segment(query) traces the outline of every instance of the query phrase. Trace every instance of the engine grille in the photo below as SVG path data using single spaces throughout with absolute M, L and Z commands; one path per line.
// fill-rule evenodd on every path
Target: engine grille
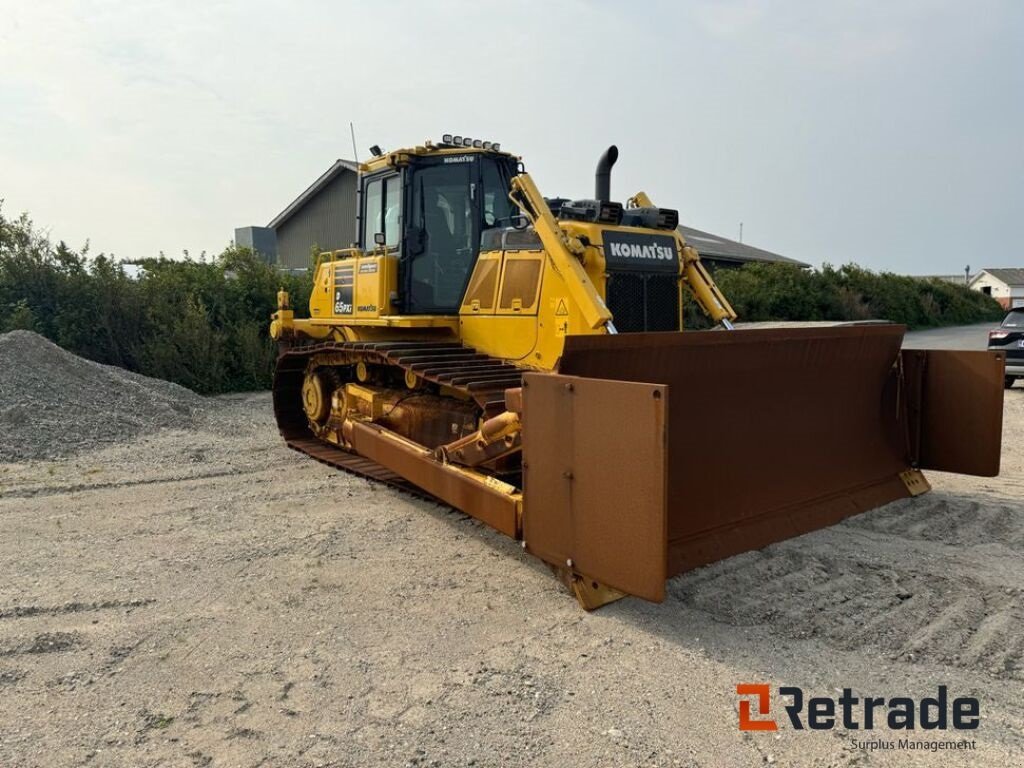
M 614 317 L 614 324 L 620 333 L 638 332 L 679 331 L 679 295 L 676 275 L 624 273 L 613 273 L 608 276 L 606 287 L 607 304 Z

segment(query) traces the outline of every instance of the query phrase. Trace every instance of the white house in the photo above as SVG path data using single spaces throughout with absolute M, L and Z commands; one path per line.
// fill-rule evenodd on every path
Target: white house
M 984 269 L 971 278 L 969 285 L 971 289 L 981 292 L 994 298 L 1007 309 L 1015 307 L 1024 307 L 1024 268 Z

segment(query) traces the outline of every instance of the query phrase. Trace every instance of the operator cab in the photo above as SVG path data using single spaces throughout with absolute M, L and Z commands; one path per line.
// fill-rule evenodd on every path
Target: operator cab
M 489 229 L 508 226 L 517 212 L 508 197 L 511 179 L 517 172 L 517 159 L 502 152 L 473 150 L 452 151 L 446 147 L 442 151 L 408 155 L 408 163 L 398 168 L 389 167 L 364 175 L 361 180 L 360 247 L 367 252 L 382 244 L 399 256 L 397 309 L 402 314 L 457 315 L 480 250 L 481 235 Z

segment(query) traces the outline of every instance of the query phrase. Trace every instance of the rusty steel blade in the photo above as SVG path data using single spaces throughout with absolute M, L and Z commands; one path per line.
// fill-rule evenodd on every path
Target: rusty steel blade
M 666 576 L 666 450 L 667 432 L 665 387 L 537 373 L 523 377 L 524 545 L 527 550 L 555 566 L 573 570 L 614 589 L 655 601 L 663 600 Z
M 898 360 L 904 328 L 898 324 L 695 333 L 568 337 L 558 373 L 594 378 L 668 385 L 669 414 L 667 527 L 669 575 L 835 523 L 843 518 L 910 494 L 899 475 L 910 467 L 908 443 L 898 400 Z M 631 455 L 609 453 L 608 461 L 629 464 Z M 618 418 L 613 409 L 606 418 Z
M 1001 455 L 1005 352 L 997 351 L 914 350 L 902 350 L 901 356 L 908 410 L 908 425 L 913 457 L 920 468 L 990 477 L 998 475 Z

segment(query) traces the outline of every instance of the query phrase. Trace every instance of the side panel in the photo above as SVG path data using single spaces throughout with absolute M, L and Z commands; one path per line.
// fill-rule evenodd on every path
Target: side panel
M 360 318 L 373 318 L 388 314 L 390 307 L 388 297 L 390 292 L 394 287 L 393 277 L 395 257 L 372 254 L 356 258 L 355 285 L 355 317 Z
M 335 317 L 348 322 L 356 320 L 373 320 L 391 313 L 390 296 L 395 289 L 397 277 L 397 257 L 393 254 L 384 255 L 379 253 L 364 254 L 357 250 L 337 251 L 330 260 L 325 260 L 319 265 L 310 296 L 310 317 L 319 319 Z
M 538 315 L 537 300 L 540 287 L 544 258 L 542 254 L 524 253 L 505 253 L 497 308 L 495 312 L 500 315 Z
M 999 473 L 1002 436 L 1004 353 L 982 351 L 920 350 L 903 350 L 902 356 L 907 388 L 911 440 L 921 468 L 991 477 Z
M 552 564 L 573 569 L 620 591 L 658 602 L 664 598 L 667 543 L 668 390 L 665 386 L 590 379 L 546 374 L 525 374 L 523 386 L 523 435 L 524 487 L 523 528 L 526 550 Z
M 536 369 L 552 370 L 561 356 L 565 337 L 571 334 L 606 334 L 605 328 L 591 329 L 586 326 L 583 316 L 563 278 L 541 251 L 520 250 L 501 255 L 496 252 L 484 253 L 479 260 L 460 311 L 461 336 L 464 343 L 484 353 Z M 508 300 L 508 306 L 501 308 L 503 288 L 494 274 L 494 268 L 501 269 L 506 256 L 513 261 L 540 259 L 540 288 L 535 303 L 531 304 L 510 293 L 504 298 L 519 298 L 522 306 L 517 312 Z M 587 270 L 600 268 L 594 275 L 588 272 L 596 287 L 604 291 L 603 262 L 596 255 L 587 259 Z M 590 248 L 588 253 L 599 254 L 598 249 Z
M 493 314 L 496 301 L 497 290 L 502 264 L 502 253 L 498 251 L 481 253 L 478 259 L 466 291 L 460 312 L 461 315 Z
M 530 358 L 536 346 L 538 333 L 537 296 L 543 264 L 542 254 L 535 252 L 487 252 L 478 259 L 460 310 L 461 337 L 464 343 L 484 353 L 507 360 L 533 362 Z M 519 265 L 535 265 L 535 278 L 523 290 L 522 280 L 509 282 L 509 261 Z M 519 309 L 512 310 L 512 296 Z
M 537 317 L 529 315 L 508 315 L 477 314 L 460 316 L 460 336 L 463 343 L 482 353 L 495 357 L 528 365 L 534 362 L 532 355 L 537 341 Z
M 324 262 L 319 265 L 314 278 L 314 283 L 311 289 L 309 304 L 310 318 L 330 318 L 333 314 L 333 264 L 329 262 Z

